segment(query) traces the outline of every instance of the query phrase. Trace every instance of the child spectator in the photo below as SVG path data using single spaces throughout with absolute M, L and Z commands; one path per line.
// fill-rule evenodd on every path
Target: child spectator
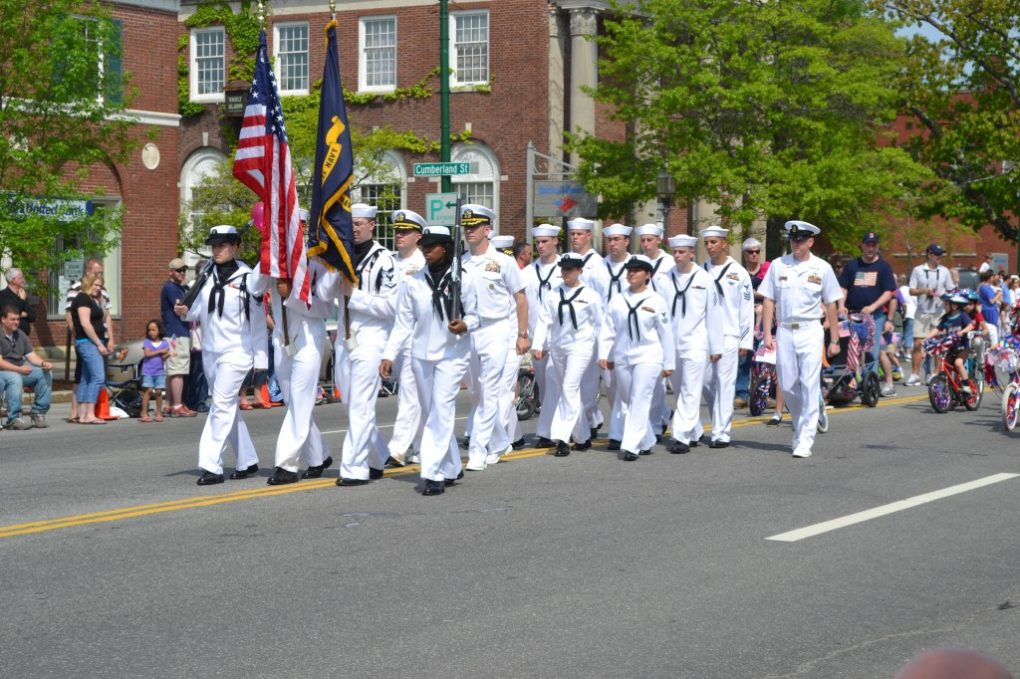
M 153 319 L 148 322 L 146 332 L 146 338 L 143 343 L 143 349 L 144 357 L 141 363 L 141 372 L 142 402 L 140 422 L 147 423 L 154 421 L 149 415 L 149 403 L 154 390 L 156 394 L 156 413 L 154 418 L 156 422 L 163 422 L 162 407 L 163 395 L 165 388 L 165 371 L 164 364 L 170 353 L 170 344 L 164 337 L 164 328 L 161 320 Z

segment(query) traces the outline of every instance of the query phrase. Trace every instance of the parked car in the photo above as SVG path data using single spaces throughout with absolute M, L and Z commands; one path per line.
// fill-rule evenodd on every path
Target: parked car
M 977 270 L 972 267 L 954 267 L 954 270 L 957 274 L 959 278 L 958 287 L 962 289 L 967 289 L 976 290 L 980 282 Z

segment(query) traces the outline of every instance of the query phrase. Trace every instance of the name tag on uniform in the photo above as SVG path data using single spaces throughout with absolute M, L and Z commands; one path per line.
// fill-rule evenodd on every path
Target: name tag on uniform
M 696 290 L 703 290 L 707 289 L 703 286 L 699 285 L 692 285 L 692 288 Z
M 727 279 L 728 279 L 735 282 L 739 282 L 740 278 L 738 274 L 736 273 L 729 273 L 731 274 L 727 274 Z
M 493 260 L 488 260 L 486 264 L 484 269 L 486 272 L 490 272 L 499 273 L 501 270 L 501 265 L 497 262 Z
M 786 276 L 779 276 L 779 280 L 780 282 L 784 282 L 788 280 L 788 277 Z
M 655 313 L 655 309 L 650 307 L 645 306 L 641 306 L 641 310 L 646 311 L 650 313 Z
M 822 281 L 820 276 L 812 274 L 808 276 L 807 281 L 812 284 L 821 284 Z

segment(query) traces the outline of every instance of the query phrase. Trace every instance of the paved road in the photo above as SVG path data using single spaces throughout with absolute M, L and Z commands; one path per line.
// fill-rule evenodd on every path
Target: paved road
M 415 494 L 415 474 L 393 474 L 364 488 L 336 488 L 333 477 L 274 490 L 265 485 L 268 469 L 257 478 L 205 489 L 195 486 L 195 447 L 202 420 L 170 420 L 158 426 L 126 422 L 91 428 L 56 422 L 48 431 L 0 432 L 0 570 L 3 574 L 1 677 L 543 677 L 838 678 L 891 677 L 906 660 L 928 646 L 955 645 L 983 649 L 1020 671 L 1017 517 L 1020 513 L 1020 478 L 996 476 L 1020 473 L 1016 437 L 1001 430 L 994 394 L 977 413 L 934 414 L 915 389 L 874 408 L 837 411 L 809 461 L 789 457 L 790 430 L 744 421 L 734 430 L 735 447 L 715 452 L 703 446 L 682 457 L 663 452 L 626 464 L 600 447 L 562 459 L 527 450 L 485 472 L 473 473 L 439 499 Z M 768 538 L 981 479 L 989 484 L 857 522 L 793 542 Z M 282 412 L 276 409 L 247 417 L 267 463 Z M 337 450 L 345 427 L 337 406 L 321 406 L 315 414 Z M 393 398 L 381 402 L 384 421 L 392 422 Z

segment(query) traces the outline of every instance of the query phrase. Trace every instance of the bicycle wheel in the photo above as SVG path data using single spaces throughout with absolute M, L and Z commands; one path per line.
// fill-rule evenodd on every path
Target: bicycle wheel
M 752 371 L 749 389 L 749 411 L 752 416 L 758 416 L 766 412 L 768 399 L 771 386 L 771 380 L 767 369 L 761 364 L 757 364 Z
M 535 379 L 533 374 L 528 372 L 523 372 L 519 375 L 518 382 L 518 398 L 516 407 L 518 420 L 527 420 L 535 414 L 538 405 L 537 400 Z
M 829 419 L 826 408 L 826 401 L 823 387 L 821 386 L 819 394 L 819 416 L 817 430 L 820 433 L 827 433 L 829 426 Z
M 953 406 L 953 397 L 948 379 L 945 374 L 939 373 L 932 378 L 928 385 L 928 389 L 929 399 L 934 410 L 939 413 L 944 413 L 949 411 Z
M 1020 396 L 1017 383 L 1014 382 L 1007 385 L 1002 396 L 1002 406 L 1001 406 L 1003 422 L 1007 431 L 1012 431 L 1016 426 L 1020 412 Z
M 982 399 L 984 386 L 983 382 L 979 383 L 972 379 L 967 379 L 971 389 L 970 395 L 963 399 L 963 404 L 967 410 L 972 411 L 977 410 L 980 405 Z
M 863 404 L 870 408 L 876 407 L 880 396 L 880 387 L 878 375 L 874 373 L 868 373 L 864 379 L 864 383 L 862 387 L 861 398 Z

